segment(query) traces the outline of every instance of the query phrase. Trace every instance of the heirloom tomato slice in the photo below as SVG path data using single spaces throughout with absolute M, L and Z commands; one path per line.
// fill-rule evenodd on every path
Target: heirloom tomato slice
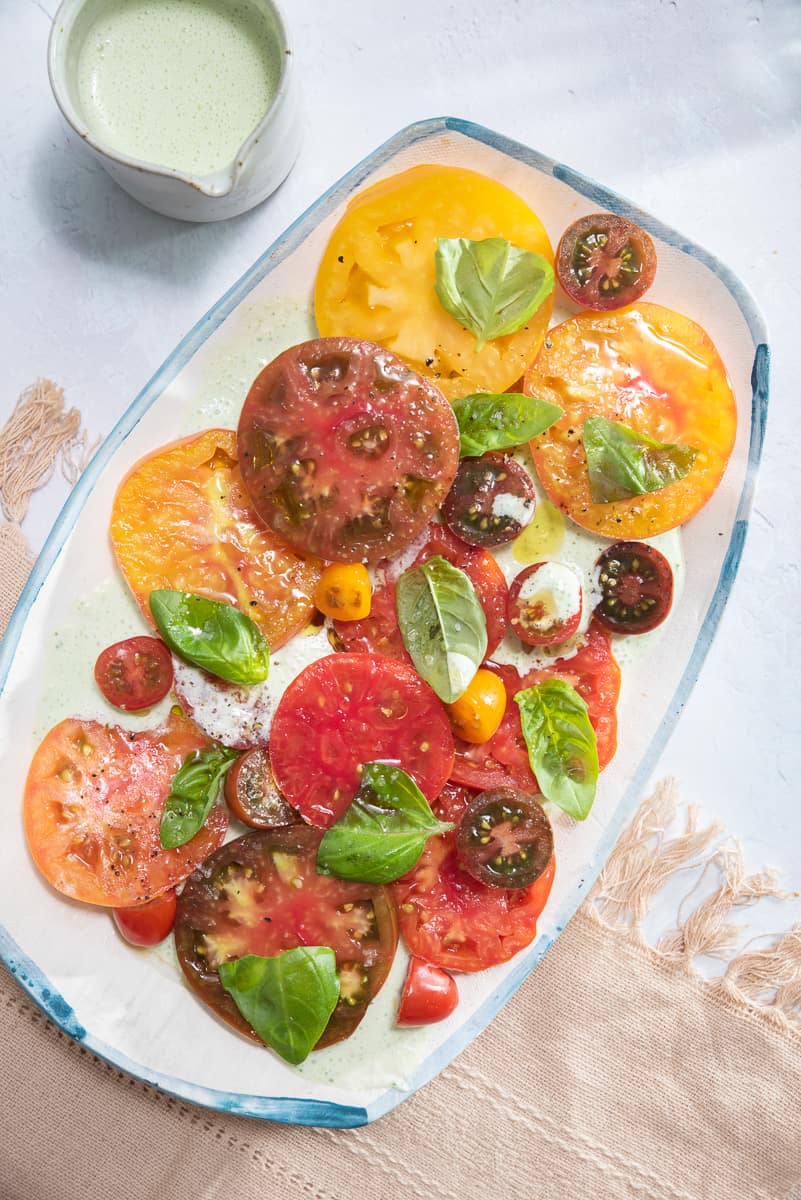
M 245 490 L 237 462 L 236 435 L 231 430 L 213 429 L 157 450 L 134 466 L 119 488 L 113 505 L 110 534 L 117 561 L 146 618 L 152 623 L 147 600 L 152 589 L 169 588 L 197 594 L 231 604 L 251 616 L 275 650 L 307 624 L 313 612 L 312 596 L 322 570 L 314 559 L 304 560 L 267 528 L 256 513 Z
M 32 858 L 49 883 L 72 899 L 109 907 L 141 905 L 183 880 L 223 841 L 228 825 L 227 810 L 217 802 L 199 832 L 185 845 L 167 851 L 160 846 L 160 821 L 171 782 L 188 754 L 211 745 L 190 719 L 171 714 L 165 727 L 136 733 L 87 720 L 67 719 L 52 729 L 36 750 L 28 773 L 23 802 L 24 827 Z
M 354 197 L 328 243 L 316 278 L 315 315 L 320 334 L 367 338 L 389 348 L 437 384 L 450 400 L 478 391 L 503 392 L 515 382 L 535 356 L 547 329 L 554 300 L 550 295 L 524 326 L 514 333 L 491 340 L 477 353 L 475 336 L 444 310 L 435 294 L 435 252 L 440 238 L 504 238 L 519 248 L 536 252 L 553 264 L 553 251 L 541 221 L 519 196 L 501 184 L 478 173 L 453 166 L 421 165 L 379 182 Z
M 341 995 L 317 1049 L 338 1042 L 352 1034 L 387 977 L 396 949 L 398 935 L 396 914 L 389 890 L 382 886 L 349 882 L 317 874 L 316 859 L 322 831 L 305 825 L 279 829 L 254 831 L 228 843 L 203 863 L 187 881 L 178 902 L 175 939 L 179 960 L 187 980 L 198 996 L 235 1029 L 252 1037 L 256 1036 L 220 983 L 218 967 L 223 963 L 249 954 L 270 957 L 299 946 L 329 946 L 335 953 Z
M 341 816 L 359 789 L 361 765 L 368 762 L 381 762 L 399 767 L 412 776 L 427 799 L 435 798 L 449 774 L 453 763 L 453 737 L 444 707 L 429 686 L 409 666 L 376 655 L 339 653 L 322 658 L 302 671 L 285 691 L 274 716 L 270 741 L 270 756 L 275 781 L 287 801 L 311 824 L 328 827 Z
M 507 961 L 531 943 L 536 934 L 536 923 L 549 895 L 555 871 L 554 858 L 538 879 L 527 887 L 502 888 L 479 882 L 459 866 L 456 830 L 428 840 L 416 867 L 391 886 L 398 908 L 401 931 L 412 954 L 426 961 L 449 970 L 472 972 Z M 440 819 L 458 823 L 473 797 L 465 788 L 448 785 L 431 807 Z
M 514 667 L 487 663 L 487 668 L 495 672 L 504 682 L 508 696 L 505 714 L 495 735 L 483 745 L 473 745 L 456 738 L 456 753 L 451 780 L 479 791 L 509 787 L 531 792 L 539 791 L 529 763 L 528 752 L 521 725 L 519 709 L 513 698 L 516 693 L 552 677 L 563 679 L 574 687 L 588 705 L 589 717 L 596 734 L 599 763 L 601 770 L 610 762 L 617 748 L 617 721 L 616 710 L 620 687 L 620 670 L 612 653 L 609 634 L 594 620 L 590 623 L 585 644 L 570 658 L 558 659 L 547 666 L 521 674 Z
M 544 347 L 524 378 L 525 393 L 560 405 L 566 415 L 530 443 L 537 473 L 550 500 L 581 526 L 594 533 L 618 539 L 650 538 L 686 522 L 708 501 L 719 484 L 734 444 L 737 420 L 735 399 L 722 362 L 709 336 L 689 318 L 655 304 L 641 303 L 612 313 L 581 313 L 549 331 Z M 687 444 L 699 452 L 690 472 L 682 479 L 656 491 L 609 503 L 593 503 L 582 436 L 582 423 L 591 416 L 604 417 L 660 441 Z

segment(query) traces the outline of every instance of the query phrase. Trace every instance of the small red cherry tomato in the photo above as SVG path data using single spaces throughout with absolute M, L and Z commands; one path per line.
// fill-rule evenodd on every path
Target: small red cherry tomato
M 410 963 L 395 1023 L 400 1026 L 416 1026 L 436 1023 L 448 1017 L 456 1008 L 459 1000 L 457 984 L 451 975 L 443 969 L 416 957 L 412 957 Z
M 509 622 L 516 635 L 526 644 L 535 646 L 558 645 L 568 640 L 577 630 L 581 620 L 583 605 L 583 597 L 581 581 L 576 571 L 569 565 L 552 560 L 530 565 L 517 575 L 510 586 L 508 605 Z
M 514 540 L 534 517 L 536 495 L 532 481 L 525 469 L 510 456 L 500 453 L 488 453 L 478 458 L 464 458 L 459 465 L 454 482 L 442 506 L 442 515 L 445 523 L 463 542 L 483 548 L 495 546 Z
M 620 634 L 640 634 L 651 630 L 663 622 L 671 609 L 673 590 L 673 572 L 668 560 L 653 546 L 638 541 L 620 541 L 606 549 L 597 560 L 598 582 L 601 598 L 595 610 L 595 616 L 606 629 Z
M 142 905 L 112 909 L 114 922 L 124 939 L 133 945 L 142 947 L 155 945 L 163 941 L 171 932 L 175 921 L 177 902 L 177 896 L 174 888 L 170 888 L 153 900 Z
M 98 657 L 94 670 L 95 679 L 105 699 L 115 707 L 128 711 L 137 711 L 151 707 L 166 696 L 173 684 L 173 672 L 171 655 L 164 643 L 154 637 L 136 636 L 114 644 L 104 649 Z
M 557 252 L 556 269 L 559 282 L 570 299 L 583 308 L 598 311 L 617 309 L 635 302 L 650 288 L 656 272 L 657 260 L 654 244 L 649 235 L 637 225 L 625 218 L 609 214 L 600 213 L 585 216 L 569 226 L 561 238 Z
M 277 790 L 273 778 L 268 751 L 263 748 L 255 748 L 242 755 L 227 773 L 224 785 L 224 797 L 233 814 L 245 824 L 253 828 L 268 829 L 292 825 L 298 822 L 298 816 Z

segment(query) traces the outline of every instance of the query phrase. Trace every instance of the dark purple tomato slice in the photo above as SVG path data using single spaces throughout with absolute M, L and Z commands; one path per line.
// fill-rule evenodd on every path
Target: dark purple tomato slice
M 656 272 L 657 258 L 653 241 L 647 233 L 634 223 L 625 218 L 604 212 L 583 217 L 567 228 L 559 243 L 556 259 L 556 269 L 559 282 L 569 298 L 582 307 L 596 311 L 617 309 L 635 302 L 650 288 Z
M 182 970 L 196 995 L 234 1028 L 251 1037 L 256 1037 L 218 978 L 219 964 L 250 954 L 270 957 L 299 946 L 329 946 L 335 953 L 341 996 L 317 1048 L 343 1040 L 353 1032 L 386 979 L 394 956 L 398 934 L 396 912 L 389 890 L 381 886 L 347 882 L 317 874 L 316 859 L 322 831 L 303 825 L 280 829 L 253 831 L 225 845 L 190 875 L 179 898 L 175 927 L 175 942 Z
M 460 867 L 481 882 L 494 887 L 511 888 L 529 887 L 545 870 L 553 857 L 554 844 L 551 824 L 541 805 L 533 797 L 512 787 L 482 792 L 470 802 L 461 817 L 457 831 L 457 854 Z
M 442 508 L 443 520 L 456 535 L 468 544 L 486 548 L 512 541 L 530 523 L 534 514 L 536 495 L 532 481 L 525 469 L 510 456 L 499 453 L 488 453 L 479 458 L 463 458 L 459 466 L 454 482 Z
M 581 581 L 576 571 L 567 564 L 550 561 L 530 565 L 517 575 L 510 586 L 508 606 L 509 624 L 522 642 L 534 646 L 561 645 L 578 630 L 583 610 L 583 595 Z
M 668 560 L 654 547 L 638 541 L 622 541 L 614 544 L 601 554 L 596 563 L 601 598 L 593 612 L 597 620 L 612 633 L 639 634 L 652 630 L 664 621 L 671 608 L 673 592 L 673 572 Z
M 112 645 L 103 650 L 96 661 L 94 672 L 96 682 L 106 700 L 116 707 L 126 711 L 138 711 L 153 706 L 166 696 L 173 684 L 173 670 L 170 652 L 161 640 L 147 636 L 136 636 Z
M 299 822 L 299 817 L 278 791 L 274 781 L 267 748 L 255 748 L 240 756 L 225 776 L 224 797 L 233 814 L 245 824 L 253 828 L 266 829 L 291 825 Z
M 454 412 L 439 390 L 387 350 L 366 341 L 341 337 L 315 340 L 290 348 L 265 367 L 252 385 L 242 410 L 237 434 L 240 469 L 254 507 L 269 528 L 299 552 L 338 562 L 375 561 L 399 553 L 420 533 L 439 508 L 453 481 L 459 458 L 459 432 Z

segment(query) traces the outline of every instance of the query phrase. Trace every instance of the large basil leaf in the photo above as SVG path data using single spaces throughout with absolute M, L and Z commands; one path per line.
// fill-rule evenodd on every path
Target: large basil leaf
M 557 678 L 551 678 L 517 693 L 515 699 L 520 708 L 521 724 L 528 750 L 530 764 L 544 796 L 577 820 L 586 819 L 594 801 L 599 769 L 595 733 L 589 719 L 587 705 L 575 689 L 565 681 Z
M 487 647 L 486 618 L 471 581 L 465 573 L 438 555 L 404 572 L 396 584 L 396 604 L 398 621 L 404 644 L 419 674 L 445 703 L 451 703 L 463 694 L 485 656 Z
M 313 946 L 290 949 L 273 957 L 249 955 L 221 964 L 218 971 L 222 986 L 229 992 L 241 1014 L 259 1037 L 289 1063 L 296 1065 L 304 1061 L 321 1037 L 336 1006 L 340 992 L 334 951 L 328 947 Z
M 592 500 L 597 503 L 606 503 L 629 498 L 658 490 L 685 477 L 692 467 L 698 453 L 695 448 L 682 444 L 664 443 L 639 433 L 623 424 L 600 417 L 590 417 L 583 422 L 582 434 L 586 454 Z
M 165 642 L 178 655 L 214 675 L 232 683 L 250 685 L 261 682 L 267 678 L 269 667 L 269 645 L 261 632 L 250 618 L 232 606 L 197 595 L 169 589 L 153 590 L 149 597 L 150 610 Z
M 239 751 L 222 747 L 214 747 L 208 749 L 195 751 L 188 755 L 172 780 L 171 789 L 166 801 L 160 825 L 160 840 L 162 847 L 171 849 L 185 844 L 201 829 L 218 797 L 222 779 L 239 755 Z
M 424 796 L 412 778 L 400 768 L 380 763 L 368 763 L 363 766 L 360 788 L 341 818 L 324 834 L 318 850 L 317 867 L 319 873 L 353 881 L 381 884 L 393 882 L 415 866 L 429 837 L 446 832 L 455 826 L 437 820 Z
M 529 319 L 556 286 L 553 268 L 545 258 L 533 252 L 516 247 L 505 239 L 496 237 L 478 241 L 463 238 L 439 239 L 436 254 L 436 292 L 443 308 L 477 338 L 476 350 L 481 350 L 489 340 L 515 332 Z
M 453 401 L 453 407 L 459 427 L 461 443 L 460 457 L 478 457 L 489 451 L 504 450 L 524 443 L 542 433 L 564 415 L 563 409 L 554 404 L 518 393 L 478 393 Z

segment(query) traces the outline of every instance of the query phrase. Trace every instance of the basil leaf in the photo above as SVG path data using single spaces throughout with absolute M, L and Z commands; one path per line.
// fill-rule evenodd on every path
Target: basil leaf
M 197 595 L 163 588 L 150 593 L 149 604 L 152 615 L 166 644 L 181 657 L 222 679 L 236 684 L 251 685 L 266 680 L 269 669 L 269 646 L 267 640 L 250 618 L 232 606 Z
M 443 308 L 477 338 L 476 350 L 480 351 L 489 340 L 515 332 L 529 319 L 556 286 L 553 268 L 545 258 L 533 252 L 516 247 L 507 240 L 495 237 L 479 241 L 463 238 L 439 239 L 435 256 L 436 268 L 435 290 Z
M 188 755 L 172 780 L 171 789 L 166 801 L 160 825 L 160 842 L 163 848 L 171 849 L 185 844 L 201 829 L 218 797 L 221 781 L 233 763 L 239 756 L 239 751 L 222 747 L 214 747 L 204 750 L 197 750 Z
M 418 673 L 428 683 L 443 702 L 451 703 L 463 694 L 485 656 L 487 647 L 486 618 L 471 581 L 465 573 L 438 555 L 404 572 L 396 584 L 396 608 L 401 635 Z
M 521 444 L 542 433 L 564 415 L 564 411 L 556 405 L 518 393 L 477 393 L 454 401 L 452 406 L 458 422 L 461 442 L 460 457 L 478 457 L 489 451 L 507 449 Z
M 656 491 L 685 477 L 692 467 L 698 453 L 696 449 L 687 445 L 661 442 L 617 422 L 600 417 L 590 417 L 584 421 L 582 430 L 592 498 L 595 503 L 606 503 Z
M 392 882 L 413 868 L 417 862 L 429 837 L 454 829 L 453 824 L 440 822 L 434 815 L 427 801 L 413 779 L 400 768 L 380 763 L 366 763 L 363 767 L 360 787 L 355 797 L 341 818 L 325 832 L 318 849 L 317 868 L 319 873 L 353 881 L 380 884 Z
M 594 801 L 599 770 L 595 733 L 589 719 L 587 705 L 575 689 L 565 681 L 557 678 L 551 678 L 517 693 L 515 700 L 520 708 L 521 723 L 531 766 L 544 796 L 577 820 L 585 820 Z
M 338 1002 L 340 992 L 334 950 L 321 946 L 304 946 L 285 951 L 273 957 L 249 955 L 221 964 L 218 969 L 221 985 L 232 997 L 239 1011 L 260 1039 L 293 1066 L 303 1062 L 319 1040 Z

